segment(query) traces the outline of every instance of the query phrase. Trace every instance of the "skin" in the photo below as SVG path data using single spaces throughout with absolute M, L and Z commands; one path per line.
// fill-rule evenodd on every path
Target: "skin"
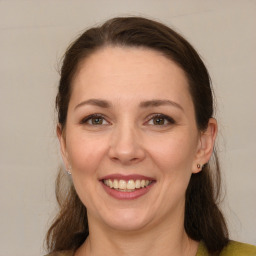
M 72 84 L 73 88 L 69 105 L 66 125 L 64 130 L 59 125 L 57 130 L 63 158 L 67 169 L 71 167 L 72 178 L 76 190 L 81 200 L 87 209 L 90 234 L 86 241 L 76 252 L 75 256 L 102 255 L 158 255 L 160 250 L 162 255 L 196 255 L 198 243 L 189 239 L 184 230 L 184 216 L 185 192 L 192 174 L 200 171 L 196 164 L 202 165 L 210 160 L 217 131 L 217 125 L 215 119 L 210 119 L 207 130 L 203 132 L 199 131 L 196 124 L 193 102 L 188 89 L 188 84 L 184 71 L 173 62 L 156 51 L 140 48 L 116 47 L 106 47 L 99 50 L 81 63 Z M 153 178 L 156 182 L 146 194 L 134 200 L 117 200 L 105 192 L 99 178 L 116 173 L 125 175 L 138 174 Z M 173 104 L 141 104 L 153 100 L 169 101 Z M 105 100 L 109 106 L 98 105 L 90 99 Z M 170 117 L 173 121 L 161 117 L 158 124 L 156 114 L 161 114 Z M 87 119 L 91 114 L 101 114 L 100 119 Z

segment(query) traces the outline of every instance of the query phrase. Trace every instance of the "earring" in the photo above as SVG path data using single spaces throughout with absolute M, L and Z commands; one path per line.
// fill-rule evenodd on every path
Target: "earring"
M 71 175 L 71 167 L 69 167 L 66 171 L 68 175 Z
M 201 165 L 199 164 L 197 164 L 197 168 L 200 169 L 201 169 Z

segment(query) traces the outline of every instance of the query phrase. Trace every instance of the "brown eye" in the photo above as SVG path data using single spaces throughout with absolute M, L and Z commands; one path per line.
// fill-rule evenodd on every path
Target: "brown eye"
M 99 125 L 103 124 L 103 118 L 101 117 L 92 117 L 91 120 L 91 124 L 94 125 Z
M 105 118 L 99 114 L 95 114 L 91 115 L 85 118 L 79 123 L 84 124 L 95 126 L 106 125 L 109 123 L 105 120 Z
M 157 114 L 152 117 L 151 118 L 148 122 L 149 125 L 159 126 L 163 126 L 172 124 L 176 124 L 175 123 L 174 119 L 168 116 L 161 114 Z
M 153 124 L 156 125 L 164 125 L 165 123 L 165 119 L 161 117 L 154 117 L 153 120 Z

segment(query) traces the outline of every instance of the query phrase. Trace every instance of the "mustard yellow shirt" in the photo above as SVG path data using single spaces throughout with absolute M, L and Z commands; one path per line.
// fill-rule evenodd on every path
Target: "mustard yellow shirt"
M 227 246 L 223 249 L 219 256 L 256 256 L 256 246 L 248 244 L 232 241 L 230 241 Z M 200 242 L 196 256 L 206 256 L 210 255 L 202 242 Z M 63 251 L 61 252 L 57 252 L 50 254 L 46 255 L 49 256 L 74 256 L 74 251 Z

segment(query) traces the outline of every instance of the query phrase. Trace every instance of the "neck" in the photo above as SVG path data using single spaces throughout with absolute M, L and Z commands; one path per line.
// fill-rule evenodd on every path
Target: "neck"
M 183 217 L 168 225 L 163 225 L 159 224 L 154 227 L 154 229 L 144 228 L 143 230 L 135 231 L 124 231 L 122 232 L 114 230 L 108 227 L 103 228 L 94 224 L 90 229 L 90 234 L 83 245 L 76 252 L 75 256 L 103 256 L 107 255 L 118 256 L 152 256 L 159 255 L 160 251 L 162 256 L 180 256 L 184 255 L 191 256 L 195 256 L 197 251 L 198 242 L 191 240 L 187 235 L 184 229 L 183 221 Z

